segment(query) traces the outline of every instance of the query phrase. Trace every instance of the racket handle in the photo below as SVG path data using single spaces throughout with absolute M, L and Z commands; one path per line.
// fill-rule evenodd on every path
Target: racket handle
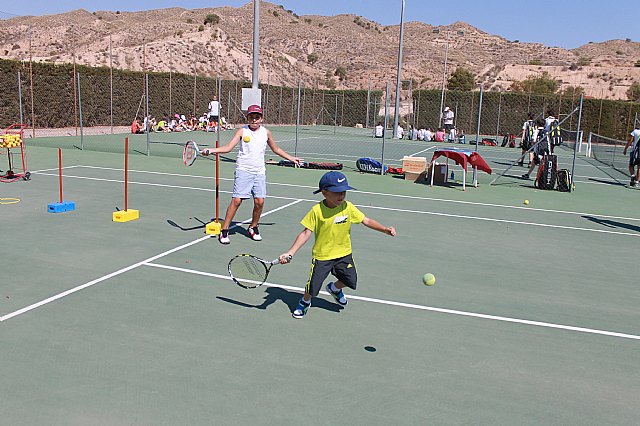
M 275 265 L 275 264 L 279 264 L 281 263 L 279 258 L 276 259 L 271 262 L 271 263 Z M 289 256 L 288 254 L 287 258 L 289 261 L 294 257 L 290 255 Z

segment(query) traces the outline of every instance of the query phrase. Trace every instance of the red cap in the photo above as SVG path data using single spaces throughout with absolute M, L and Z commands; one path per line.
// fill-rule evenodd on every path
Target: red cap
M 263 113 L 262 108 L 258 105 L 252 105 L 248 107 L 247 114 L 256 113 L 262 115 L 263 115 Z

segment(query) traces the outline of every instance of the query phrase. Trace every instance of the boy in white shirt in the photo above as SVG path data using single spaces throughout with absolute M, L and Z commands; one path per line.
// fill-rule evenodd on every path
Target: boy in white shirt
M 243 200 L 253 196 L 254 204 L 251 224 L 248 229 L 250 237 L 255 241 L 263 240 L 258 228 L 258 224 L 264 205 L 264 200 L 266 196 L 266 170 L 264 157 L 267 144 L 273 152 L 285 159 L 300 165 L 302 160 L 289 154 L 277 145 L 270 131 L 261 125 L 263 120 L 263 111 L 259 105 L 250 105 L 247 112 L 247 120 L 249 124 L 238 129 L 229 143 L 217 148 L 207 148 L 202 151 L 203 155 L 230 152 L 237 144 L 241 142 L 237 158 L 233 192 L 231 201 L 227 209 L 224 222 L 219 237 L 219 242 L 223 244 L 230 244 L 229 228 L 234 217 Z

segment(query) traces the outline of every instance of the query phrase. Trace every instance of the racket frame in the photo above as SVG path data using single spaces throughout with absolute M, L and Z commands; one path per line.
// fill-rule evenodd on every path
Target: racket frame
M 229 261 L 228 266 L 228 273 L 231 278 L 235 284 L 245 289 L 251 289 L 259 287 L 263 285 L 266 281 L 269 274 L 270 270 L 273 266 L 281 263 L 279 258 L 269 261 L 253 255 L 247 253 L 243 253 L 235 256 Z M 258 280 L 241 280 L 245 283 L 238 281 L 240 280 L 234 276 L 232 272 L 232 263 L 242 257 L 249 257 L 253 259 L 258 261 L 265 269 L 264 277 L 260 283 Z M 293 257 L 289 256 L 289 261 Z M 252 281 L 252 283 L 246 283 L 248 281 Z

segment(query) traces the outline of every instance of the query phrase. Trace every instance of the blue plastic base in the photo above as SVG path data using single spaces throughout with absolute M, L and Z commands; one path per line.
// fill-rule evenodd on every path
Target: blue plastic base
M 60 202 L 52 203 L 48 204 L 48 212 L 53 213 L 57 213 L 71 211 L 75 210 L 75 202 L 71 201 L 62 201 L 64 202 Z

